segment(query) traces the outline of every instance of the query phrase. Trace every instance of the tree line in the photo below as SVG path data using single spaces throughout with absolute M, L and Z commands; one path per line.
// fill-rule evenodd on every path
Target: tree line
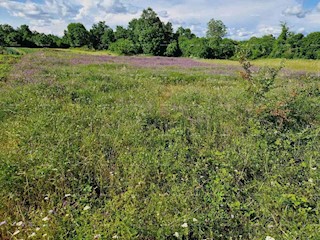
M 211 19 L 208 24 L 206 37 L 198 37 L 188 28 L 179 27 L 175 32 L 171 22 L 165 23 L 161 21 L 156 12 L 149 8 L 144 10 L 139 18 L 130 21 L 127 28 L 118 25 L 115 30 L 110 27 L 103 21 L 95 24 L 88 30 L 80 23 L 70 23 L 64 33 L 63 37 L 31 31 L 27 25 L 22 25 L 16 29 L 7 24 L 0 25 L 0 46 L 5 47 L 44 47 L 53 48 L 86 47 L 98 50 L 108 50 L 127 55 L 144 54 L 159 56 L 180 57 L 178 56 L 205 58 L 228 59 L 235 58 L 238 52 L 245 52 L 248 59 L 267 58 L 297 58 L 320 59 L 320 32 L 315 32 L 311 33 L 306 36 L 300 33 L 297 34 L 290 31 L 286 24 L 282 24 L 282 29 L 281 33 L 277 38 L 272 35 L 267 35 L 259 38 L 254 36 L 248 40 L 242 41 L 238 41 L 226 38 L 227 29 L 223 22 L 219 20 Z

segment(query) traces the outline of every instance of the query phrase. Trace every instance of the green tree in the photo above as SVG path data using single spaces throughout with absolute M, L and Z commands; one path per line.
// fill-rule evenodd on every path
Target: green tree
M 92 47 L 95 49 L 100 49 L 98 50 L 104 49 L 108 49 L 110 43 L 114 41 L 114 34 L 112 29 L 107 25 L 106 25 L 104 21 L 100 21 L 99 23 L 93 25 L 91 29 L 90 28 L 91 41 Z
M 32 40 L 33 36 L 33 34 L 29 28 L 29 26 L 27 25 L 22 25 L 17 29 L 17 33 L 19 34 L 18 42 L 20 46 L 29 47 L 34 47 L 35 45 Z
M 281 33 L 277 39 L 274 44 L 272 54 L 271 52 L 271 57 L 275 58 L 279 58 L 283 57 L 284 53 L 287 52 L 288 49 L 287 40 L 290 33 L 289 30 L 289 28 L 286 23 L 281 23 L 281 27 L 282 29 Z
M 181 51 L 179 47 L 178 42 L 175 40 L 173 41 L 169 44 L 168 45 L 166 49 L 166 51 L 164 55 L 168 56 L 169 57 L 177 57 L 181 55 Z
M 131 40 L 127 39 L 126 39 L 121 38 L 117 40 L 117 41 L 110 44 L 110 50 L 119 54 L 127 55 L 131 55 L 136 53 L 134 44 Z
M 208 23 L 207 26 L 207 31 L 206 35 L 208 39 L 209 38 L 222 39 L 227 33 L 227 29 L 223 22 L 220 20 L 216 20 L 212 18 Z
M 66 32 L 65 30 L 65 35 L 68 40 L 69 45 L 72 47 L 81 47 L 89 44 L 90 42 L 90 36 L 83 24 L 79 23 L 72 23 L 68 25 L 67 30 Z
M 144 10 L 140 18 L 138 19 L 134 19 L 129 22 L 129 32 L 130 37 L 133 42 L 141 47 L 142 51 L 146 54 L 159 55 L 163 55 L 166 49 L 166 32 L 167 30 L 165 25 L 161 21 L 155 12 L 150 8 Z
M 121 39 L 125 39 L 129 38 L 129 31 L 123 27 L 121 26 L 117 26 L 116 28 L 116 32 L 115 30 L 114 35 L 116 40 Z
M 306 36 L 302 41 L 301 52 L 302 50 L 302 57 L 304 57 L 308 59 L 320 59 L 320 32 L 313 32 Z
M 187 39 L 191 39 L 196 37 L 196 35 L 191 32 L 190 28 L 187 28 L 179 27 L 176 32 L 176 33 L 178 36 L 179 37 L 186 37 Z

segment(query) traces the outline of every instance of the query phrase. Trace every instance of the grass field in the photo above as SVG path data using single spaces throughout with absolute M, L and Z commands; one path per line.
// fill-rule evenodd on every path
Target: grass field
M 274 69 L 261 70 L 244 79 L 240 77 L 241 65 L 235 62 L 157 58 L 108 56 L 75 51 L 37 50 L 24 55 L 10 65 L 0 85 L 0 239 L 249 239 L 309 239 L 319 239 L 320 219 L 320 103 L 320 78 L 315 71 L 320 62 L 298 61 L 287 61 L 285 68 L 278 75 Z M 254 62 L 258 66 L 265 65 L 278 66 L 278 61 L 263 60 Z

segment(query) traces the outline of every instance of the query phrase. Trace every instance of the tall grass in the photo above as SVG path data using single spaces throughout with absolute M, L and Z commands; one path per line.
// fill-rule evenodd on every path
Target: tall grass
M 151 69 L 113 63 L 81 65 L 68 64 L 67 60 L 75 54 L 47 50 L 41 52 L 42 65 L 38 72 L 31 74 L 25 82 L 25 76 L 12 75 L 0 89 L 0 239 L 18 239 L 32 237 L 36 239 L 254 239 L 264 239 L 268 236 L 278 239 L 317 239 L 319 226 L 319 142 L 320 98 L 319 79 L 315 77 L 307 79 L 285 79 L 275 78 L 258 102 L 248 80 L 237 77 L 220 76 L 194 69 L 176 68 Z M 268 71 L 251 77 L 263 85 L 268 78 Z M 21 59 L 32 69 L 38 64 L 31 52 L 30 57 Z

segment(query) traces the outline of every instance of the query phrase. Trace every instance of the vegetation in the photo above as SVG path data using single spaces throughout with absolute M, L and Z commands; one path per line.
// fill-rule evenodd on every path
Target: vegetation
M 320 88 L 318 74 L 293 70 L 297 66 L 254 68 L 246 58 L 247 51 L 239 53 L 242 69 L 231 62 L 223 61 L 212 64 L 181 58 L 119 57 L 64 50 L 37 50 L 19 57 L 18 63 L 9 63 L 11 68 L 0 88 L 0 239 L 9 239 L 240 239 L 317 239 L 319 226 L 320 140 Z M 197 38 L 183 36 L 186 42 Z
M 6 24 L 0 25 L 0 46 L 9 47 L 43 47 L 56 48 L 85 47 L 97 50 L 108 50 L 112 46 L 112 50 L 124 55 L 141 54 L 160 56 L 179 57 L 179 56 L 205 58 L 210 59 L 237 59 L 238 54 L 245 51 L 248 59 L 268 58 L 307 59 L 320 59 L 320 32 L 315 32 L 305 36 L 301 33 L 297 34 L 291 32 L 286 24 L 282 23 L 282 32 L 278 37 L 267 35 L 260 38 L 256 37 L 243 41 L 237 41 L 226 38 L 227 28 L 221 20 L 211 19 L 208 24 L 206 37 L 198 37 L 188 29 L 181 27 L 174 31 L 170 22 L 165 23 L 161 21 L 157 14 L 150 7 L 142 11 L 140 18 L 134 19 L 129 22 L 127 28 L 118 25 L 115 30 L 111 28 L 103 21 L 93 25 L 91 29 L 87 30 L 82 23 L 70 23 L 62 38 L 50 34 L 48 35 L 41 33 L 31 31 L 27 25 L 23 25 L 16 29 Z

